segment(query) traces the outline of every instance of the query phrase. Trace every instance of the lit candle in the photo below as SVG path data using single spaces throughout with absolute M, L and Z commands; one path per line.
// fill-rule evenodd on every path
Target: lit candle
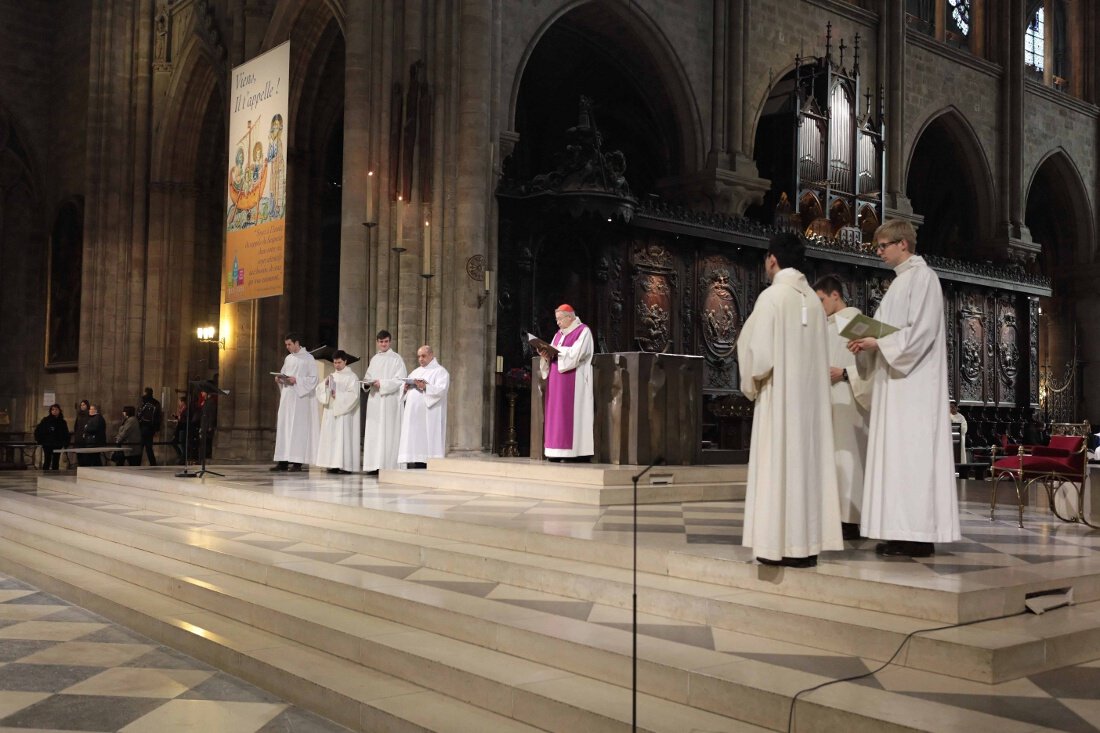
M 504 363 L 503 356 L 499 355 L 496 358 L 496 373 L 502 373 L 504 369 Z
M 484 290 L 486 294 L 490 294 L 492 292 L 493 276 L 493 272 L 489 270 L 484 270 Z
M 365 223 L 372 224 L 376 223 L 376 218 L 374 196 L 374 187 L 375 179 L 373 170 L 369 170 L 366 176 L 366 190 Z
M 405 205 L 400 194 L 394 205 L 395 233 L 395 238 L 393 244 L 394 248 L 404 250 L 404 215 Z
M 423 224 L 423 247 L 422 270 L 422 274 L 429 275 L 432 273 L 431 253 L 431 240 L 430 221 L 425 217 Z

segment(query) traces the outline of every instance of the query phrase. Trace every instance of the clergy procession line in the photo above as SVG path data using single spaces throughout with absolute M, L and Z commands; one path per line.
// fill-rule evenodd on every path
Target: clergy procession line
M 770 285 L 760 294 L 737 340 L 741 392 L 754 403 L 743 539 L 763 565 L 815 567 L 819 552 L 844 549 L 843 539 L 880 538 L 875 552 L 888 556 L 929 557 L 936 543 L 958 541 L 960 533 L 948 409 L 946 344 L 940 279 L 916 252 L 916 232 L 908 222 L 893 220 L 881 225 L 875 233 L 877 253 L 896 274 L 871 322 L 844 300 L 844 284 L 835 276 L 821 277 L 811 288 L 804 274 L 805 243 L 796 234 L 779 234 L 770 241 L 763 265 Z M 391 334 L 381 330 L 363 381 L 348 366 L 349 356 L 338 350 L 332 356 L 336 371 L 319 384 L 313 354 L 302 348 L 297 333 L 286 336 L 287 358 L 276 377 L 281 393 L 273 470 L 299 471 L 307 463 L 340 473 L 407 467 L 424 469 L 429 458 L 445 456 L 449 375 L 426 344 L 417 351 L 418 368 L 407 375 L 402 358 L 390 349 Z M 550 344 L 533 338 L 546 381 L 544 454 L 551 461 L 588 461 L 594 452 L 593 336 L 569 304 L 561 304 L 554 313 L 559 329 Z M 369 393 L 365 434 L 360 448 L 359 403 L 362 389 Z
M 362 381 L 347 364 L 354 359 L 340 349 L 331 354 L 335 371 L 320 382 L 313 354 L 302 347 L 298 333 L 288 334 L 283 341 L 288 352 L 281 370 L 274 377 L 280 393 L 273 471 L 301 471 L 304 464 L 325 468 L 331 473 L 365 472 L 371 474 L 403 464 L 411 468 L 425 468 L 427 459 L 445 455 L 449 373 L 436 361 L 431 345 L 421 346 L 417 352 L 418 367 L 408 374 L 402 358 L 390 348 L 392 336 L 383 329 L 376 336 L 377 353 L 372 357 Z M 364 390 L 369 394 L 362 445 L 360 441 L 360 395 Z

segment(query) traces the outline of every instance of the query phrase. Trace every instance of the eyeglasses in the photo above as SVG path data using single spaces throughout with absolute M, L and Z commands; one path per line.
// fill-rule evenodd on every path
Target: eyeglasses
M 892 245 L 899 244 L 902 240 L 894 240 L 887 242 L 880 242 L 876 243 L 875 247 L 876 251 L 880 251 Z

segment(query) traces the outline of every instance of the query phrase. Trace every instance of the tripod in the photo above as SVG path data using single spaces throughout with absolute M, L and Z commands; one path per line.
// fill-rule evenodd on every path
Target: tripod
M 217 394 L 229 396 L 229 390 L 222 390 L 210 380 L 190 380 L 188 384 L 188 403 L 187 416 L 188 424 L 186 428 L 184 447 L 184 469 L 175 475 L 182 478 L 202 477 L 208 474 L 223 477 L 224 474 L 206 469 L 206 441 L 208 425 L 206 418 L 206 407 L 210 399 L 205 400 L 199 410 L 199 432 L 200 470 L 196 472 L 189 471 L 189 455 L 191 439 L 191 431 L 190 427 L 192 403 L 192 390 L 196 389 L 209 395 Z

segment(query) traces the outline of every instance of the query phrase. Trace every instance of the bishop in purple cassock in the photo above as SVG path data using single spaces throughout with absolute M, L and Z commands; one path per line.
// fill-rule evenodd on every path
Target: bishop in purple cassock
M 545 410 L 544 453 L 550 459 L 576 458 L 593 455 L 594 400 L 592 367 L 593 341 L 590 329 L 578 319 L 573 308 L 566 303 L 555 309 L 555 319 L 559 328 L 551 343 L 557 351 L 556 356 L 546 349 L 541 350 L 541 372 L 547 383 Z

